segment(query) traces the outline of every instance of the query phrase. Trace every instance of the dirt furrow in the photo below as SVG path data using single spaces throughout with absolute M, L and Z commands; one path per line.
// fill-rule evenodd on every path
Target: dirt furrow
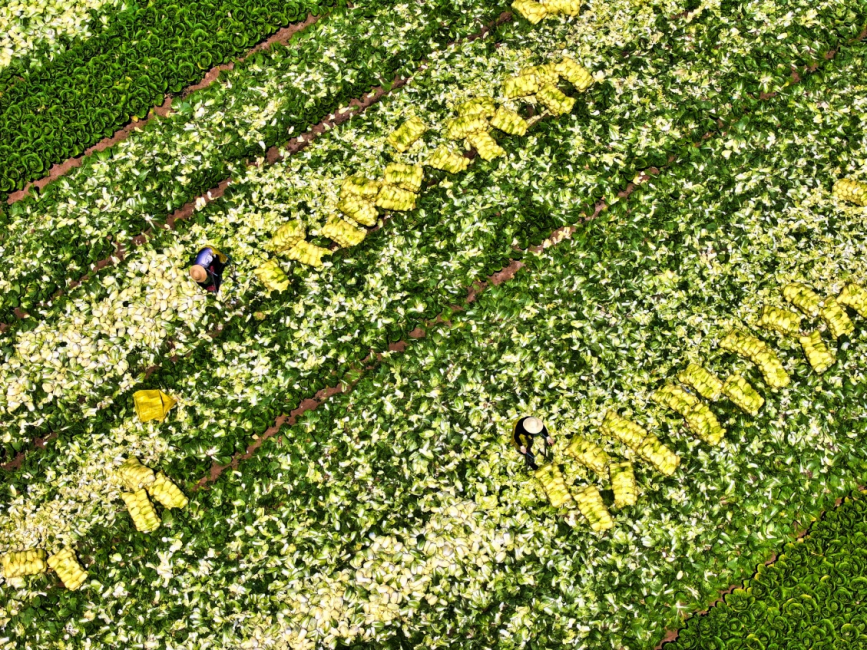
M 111 147 L 125 140 L 135 131 L 143 128 L 158 117 L 167 117 L 170 112 L 173 100 L 178 97 L 184 98 L 193 92 L 203 89 L 215 82 L 222 71 L 232 70 L 237 63 L 241 63 L 257 52 L 269 49 L 275 44 L 286 45 L 296 33 L 317 22 L 322 17 L 309 14 L 306 19 L 283 28 L 255 46 L 242 56 L 231 62 L 215 66 L 208 71 L 200 81 L 189 86 L 177 94 L 166 93 L 162 104 L 152 108 L 147 118 L 140 120 L 133 118 L 131 122 L 121 128 L 112 135 L 103 139 L 89 148 L 81 155 L 53 165 L 45 177 L 29 183 L 23 188 L 9 195 L 6 202 L 10 205 L 28 196 L 32 188 L 42 189 L 51 182 L 60 178 L 81 165 L 86 157 Z

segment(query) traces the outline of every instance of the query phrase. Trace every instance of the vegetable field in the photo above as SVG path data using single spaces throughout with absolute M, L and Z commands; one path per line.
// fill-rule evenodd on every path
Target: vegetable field
M 192 3 L 16 0 L 0 9 L 0 648 L 575 648 L 589 650 L 866 649 L 867 447 L 867 5 L 861 0 L 598 0 L 275 2 L 243 0 Z M 555 443 L 531 471 L 512 438 L 516 421 L 531 414 L 543 420 Z M 204 291 L 187 273 L 193 256 L 207 245 L 231 256 L 217 292 Z

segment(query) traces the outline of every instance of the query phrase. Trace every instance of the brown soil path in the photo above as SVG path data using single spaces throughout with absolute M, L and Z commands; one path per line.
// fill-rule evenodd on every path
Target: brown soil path
M 53 165 L 46 176 L 27 184 L 24 188 L 9 195 L 6 202 L 10 205 L 28 196 L 32 188 L 40 189 L 80 166 L 86 157 L 111 147 L 127 139 L 131 133 L 142 128 L 158 117 L 166 117 L 170 112 L 173 100 L 178 97 L 184 98 L 193 92 L 203 89 L 215 82 L 222 71 L 232 70 L 236 64 L 244 61 L 254 53 L 268 49 L 277 43 L 286 45 L 296 33 L 315 23 L 322 17 L 309 14 L 306 19 L 281 29 L 252 48 L 246 53 L 232 62 L 218 65 L 210 69 L 200 81 L 187 87 L 177 95 L 167 93 L 162 104 L 152 108 L 146 119 L 140 120 L 135 118 L 112 135 L 85 150 L 84 154 Z

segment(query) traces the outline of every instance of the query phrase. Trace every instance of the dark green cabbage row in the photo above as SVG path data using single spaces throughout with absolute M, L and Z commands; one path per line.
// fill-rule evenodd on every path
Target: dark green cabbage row
M 725 596 L 724 602 L 710 609 L 707 615 L 692 617 L 681 631 L 677 640 L 664 645 L 665 650 L 860 650 L 867 648 L 867 502 L 857 490 L 836 509 L 830 511 L 814 525 L 809 535 L 799 542 L 788 543 L 773 565 L 759 565 L 757 573 L 740 588 Z
M 207 70 L 240 54 L 279 28 L 303 19 L 310 13 L 317 15 L 331 7 L 345 4 L 344 0 L 202 0 L 184 4 L 173 0 L 154 0 L 144 5 L 134 5 L 117 16 L 110 28 L 90 39 L 79 43 L 53 61 L 27 71 L 0 96 L 0 194 L 22 188 L 28 181 L 44 176 L 51 165 L 82 153 L 85 149 L 113 133 L 134 116 L 142 119 L 154 105 L 162 104 L 165 92 L 176 93 L 202 78 Z

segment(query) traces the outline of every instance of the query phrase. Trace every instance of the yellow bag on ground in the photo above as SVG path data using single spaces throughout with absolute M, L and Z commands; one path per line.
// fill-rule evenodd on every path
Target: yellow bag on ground
M 163 421 L 171 408 L 177 403 L 176 399 L 166 394 L 159 390 L 139 390 L 133 395 L 136 412 L 142 422 L 146 422 L 152 420 Z

